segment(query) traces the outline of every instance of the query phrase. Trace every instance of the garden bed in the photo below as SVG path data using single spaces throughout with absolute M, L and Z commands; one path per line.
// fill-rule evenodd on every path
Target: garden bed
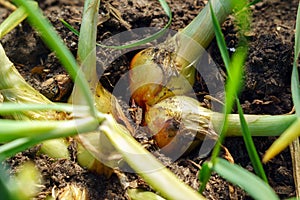
M 291 77 L 296 14 L 298 1 L 272 1 L 263 1 L 252 7 L 253 15 L 251 32 L 247 33 L 250 47 L 245 68 L 244 86 L 240 101 L 245 113 L 254 114 L 288 114 L 293 108 L 290 86 Z M 65 101 L 71 92 L 73 84 L 58 61 L 27 22 L 23 23 L 2 39 L 0 39 L 8 56 L 16 65 L 23 76 L 31 85 L 53 101 Z M 78 165 L 75 157 L 70 160 L 56 160 L 37 153 L 38 147 L 34 147 L 7 160 L 7 162 L 13 169 L 28 160 L 32 160 L 41 172 L 44 181 L 37 199 L 43 199 L 53 191 L 63 187 L 70 183 L 75 183 L 79 186 L 86 189 L 91 199 L 127 199 L 124 188 L 115 174 L 109 178 L 89 172 Z M 157 1 L 143 0 L 122 2 L 114 1 L 105 1 L 101 3 L 98 31 L 98 42 L 130 28 L 147 27 L 162 27 L 167 23 L 168 19 Z M 39 4 L 71 51 L 76 55 L 78 38 L 60 22 L 61 18 L 67 21 L 79 31 L 83 1 L 61 0 L 46 0 Z M 264 166 L 270 184 L 281 199 L 296 196 L 290 152 L 286 149 Z M 193 188 L 197 190 L 199 186 L 197 176 L 199 165 L 209 158 L 198 158 L 196 153 L 192 153 L 179 159 L 168 166 L 178 177 Z M 176 31 L 181 29 L 191 21 L 205 5 L 206 1 L 186 0 L 188 1 L 172 1 L 169 5 L 174 15 L 171 29 Z M 209 199 L 251 199 L 248 195 L 241 189 L 230 184 L 214 173 L 204 191 L 204 196 Z M 239 138 L 226 138 L 225 144 L 237 164 L 249 170 L 253 171 L 243 140 L 240 136 Z M 132 55 L 128 54 L 119 61 L 110 66 L 106 77 L 102 79 L 103 85 L 111 91 L 112 86 L 127 69 Z M 234 49 L 238 43 L 232 17 L 229 17 L 222 26 L 224 36 L 229 49 Z M 254 142 L 261 157 L 276 137 L 256 137 Z M 135 174 L 126 173 L 128 183 L 133 187 L 150 189 L 148 185 Z M 222 70 L 223 66 L 216 42 L 214 40 L 207 50 Z M 10 12 L 7 8 L 0 7 L 0 22 L 8 16 Z M 71 156 L 77 151 L 75 145 L 70 147 Z M 57 81 L 57 77 L 62 74 L 66 75 L 63 81 Z M 55 80 L 49 84 L 50 79 Z M 53 88 L 59 88 L 53 92 Z M 123 21 L 116 16 L 122 17 Z

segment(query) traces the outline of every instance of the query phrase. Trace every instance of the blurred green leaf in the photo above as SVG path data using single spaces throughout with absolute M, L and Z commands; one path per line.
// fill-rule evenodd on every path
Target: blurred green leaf
M 168 17 L 169 19 L 167 23 L 162 29 L 150 36 L 137 41 L 135 41 L 129 44 L 117 46 L 112 46 L 106 45 L 99 43 L 97 43 L 97 46 L 100 46 L 105 48 L 122 49 L 137 47 L 138 46 L 143 45 L 156 39 L 162 36 L 170 26 L 172 21 L 172 13 L 170 8 L 165 0 L 159 0 L 160 3 L 164 11 Z M 76 35 L 79 36 L 80 34 L 81 33 L 69 24 L 69 23 L 62 19 L 59 20 L 71 31 Z
M 40 143 L 43 141 L 51 139 L 60 138 L 77 135 L 79 133 L 84 133 L 94 131 L 99 126 L 99 121 L 91 117 L 89 118 L 79 119 L 71 121 L 56 121 L 51 123 L 48 121 L 23 121 L 9 120 L 12 121 L 6 124 L 7 120 L 0 120 L 0 127 L 7 126 L 8 129 L 0 129 L 1 133 L 0 137 L 2 141 L 0 143 L 7 142 L 8 140 L 15 139 L 13 141 L 6 143 L 0 146 L 0 162 L 9 157 L 30 147 Z M 6 130 L 10 129 L 12 130 L 11 134 L 7 134 Z M 35 133 L 32 128 L 31 130 L 30 127 L 35 127 Z
M 215 171 L 221 176 L 232 183 L 239 186 L 255 199 L 260 200 L 267 200 L 265 199 L 272 200 L 279 200 L 278 196 L 275 193 L 271 187 L 258 177 L 251 173 L 245 169 L 237 165 L 230 163 L 227 161 L 223 159 L 219 158 L 217 158 L 214 167 L 213 165 L 213 170 Z
M 0 198 L 4 200 L 23 200 L 18 195 L 13 193 L 11 189 L 12 189 L 13 185 L 12 185 L 6 170 L 4 168 L 2 164 L 0 162 L 0 196 L 1 194 Z
M 0 199 L 7 200 L 28 200 L 28 198 L 22 197 L 20 197 L 19 185 L 17 185 L 17 181 L 14 179 L 8 176 L 8 172 L 1 163 L 1 157 L 0 160 Z
M 25 19 L 26 19 L 27 15 L 26 11 L 25 11 L 24 7 L 19 7 L 4 20 L 0 25 L 0 39 L 5 35 L 8 33 L 18 25 Z M 31 4 L 32 2 L 33 6 L 37 7 L 37 3 L 32 1 Z
M 296 32 L 295 37 L 294 56 L 293 67 L 291 81 L 291 85 L 293 101 L 295 107 L 296 113 L 297 116 L 300 117 L 300 92 L 298 66 L 298 60 L 300 49 L 300 9 L 300 5 L 299 3 L 298 8 L 296 22 Z
M 263 0 L 255 0 L 251 1 L 248 5 L 248 7 L 256 4 L 262 1 Z
M 299 130 L 300 124 L 300 118 L 297 118 L 297 119 L 293 124 L 288 127 L 284 133 L 276 140 L 273 143 L 266 152 L 263 158 L 263 162 L 267 162 L 268 161 L 274 157 L 286 148 L 297 138 L 300 136 L 300 128 Z
M 244 64 L 247 54 L 247 43 L 245 39 L 240 39 L 240 45 L 235 52 L 230 60 L 229 54 L 227 50 L 226 43 L 223 35 L 221 29 L 220 25 L 216 19 L 214 12 L 211 7 L 211 13 L 218 46 L 224 63 L 227 71 L 228 76 L 226 86 L 225 112 L 228 114 L 230 113 L 233 106 L 234 100 L 236 100 L 243 136 L 249 156 L 256 172 L 266 183 L 267 179 L 263 167 L 257 152 L 254 144 L 247 124 L 240 104 L 239 100 L 237 96 L 242 84 L 243 68 Z M 241 35 L 249 29 L 249 13 L 245 6 L 247 2 L 246 1 L 240 2 L 235 1 L 235 4 L 238 5 L 236 12 L 236 20 L 240 28 Z M 226 118 L 223 122 L 226 123 Z M 217 150 L 214 155 L 217 155 Z M 226 124 L 223 125 L 226 126 Z
M 248 155 L 250 158 L 252 164 L 257 175 L 261 177 L 267 184 L 268 182 L 268 180 L 266 175 L 264 171 L 264 169 L 259 156 L 256 149 L 253 141 L 251 135 L 250 131 L 244 116 L 242 108 L 239 102 L 239 100 L 237 97 L 236 101 L 238 102 L 237 104 L 238 112 L 240 117 L 240 121 L 243 134 L 244 141 L 247 149 Z
M 210 178 L 212 171 L 212 163 L 210 162 L 205 162 L 202 166 L 202 167 L 199 172 L 198 177 L 198 178 L 200 182 L 199 192 L 202 193 L 205 189 L 206 185 Z
M 5 102 L 0 104 L 0 114 L 3 115 L 8 115 L 16 112 L 31 111 L 51 110 L 67 112 L 71 112 L 84 113 L 88 114 L 89 108 L 88 106 L 74 105 L 66 104 L 66 103 L 46 104 L 23 104 L 9 103 Z

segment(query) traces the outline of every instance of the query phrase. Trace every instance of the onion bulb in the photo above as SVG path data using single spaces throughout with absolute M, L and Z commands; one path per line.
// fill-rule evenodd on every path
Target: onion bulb
M 214 36 L 213 24 L 208 3 L 192 22 L 182 30 L 166 41 L 158 46 L 145 49 L 135 55 L 130 64 L 130 87 L 132 96 L 131 96 L 135 103 L 144 108 L 151 106 L 162 100 L 171 96 L 185 94 L 191 90 L 194 83 L 195 73 L 195 65 L 201 57 L 205 48 L 207 48 Z M 210 2 L 220 24 L 224 22 L 228 15 L 232 12 L 233 4 L 232 2 L 223 0 L 212 0 Z
M 147 124 L 147 126 L 153 135 L 154 140 L 164 153 L 168 154 L 176 152 L 177 153 L 183 153 L 191 150 L 203 140 L 204 138 L 216 140 L 218 137 L 217 133 L 213 129 L 211 121 L 213 112 L 212 111 L 201 106 L 198 101 L 192 98 L 185 96 L 174 96 L 166 99 L 158 103 L 150 108 L 145 114 L 145 121 Z
M 194 82 L 194 75 L 195 67 L 187 67 L 188 62 L 179 56 L 170 49 L 174 48 L 170 42 L 169 44 L 158 47 L 149 48 L 142 51 L 135 55 L 130 64 L 131 68 L 130 73 L 130 88 L 132 92 L 132 99 L 139 105 L 144 108 L 147 104 L 147 106 L 151 106 L 164 99 L 171 96 L 177 95 L 181 95 L 191 90 Z M 186 74 L 182 74 L 184 72 L 183 67 L 184 65 L 188 70 Z

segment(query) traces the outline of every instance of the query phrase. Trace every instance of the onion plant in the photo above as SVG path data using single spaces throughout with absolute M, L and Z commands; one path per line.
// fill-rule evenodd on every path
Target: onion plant
M 203 199 L 202 195 L 189 187 L 181 181 L 131 136 L 130 130 L 119 123 L 121 121 L 127 123 L 116 101 L 110 100 L 116 98 L 105 90 L 91 75 L 95 70 L 95 51 L 96 23 L 99 1 L 95 0 L 86 0 L 85 5 L 82 26 L 79 38 L 78 60 L 76 60 L 56 33 L 51 25 L 44 17 L 40 9 L 32 5 L 32 1 L 13 0 L 17 5 L 22 6 L 28 16 L 29 21 L 39 32 L 41 36 L 50 49 L 54 51 L 61 62 L 74 81 L 76 86 L 72 95 L 73 108 L 66 104 L 54 104 L 48 100 L 28 85 L 15 69 L 13 64 L 6 56 L 4 50 L 0 44 L 0 62 L 2 82 L 0 86 L 4 101 L 0 107 L 0 114 L 15 119 L 0 119 L 0 125 L 6 129 L 0 129 L 0 142 L 4 144 L 0 148 L 0 161 L 27 148 L 50 139 L 74 136 L 78 134 L 87 135 L 86 140 L 81 141 L 84 147 L 89 147 L 84 144 L 90 133 L 106 137 L 109 143 L 104 147 L 119 154 L 129 165 L 139 175 L 161 196 L 168 199 Z M 265 136 L 272 135 L 279 135 L 298 118 L 294 115 L 271 116 L 251 115 L 239 115 L 229 114 L 239 87 L 239 83 L 232 81 L 234 77 L 239 76 L 243 60 L 237 57 L 229 65 L 235 68 L 229 70 L 230 78 L 227 84 L 227 88 L 236 88 L 232 91 L 227 90 L 225 115 L 201 107 L 196 100 L 183 96 L 188 91 L 184 88 L 178 92 L 172 91 L 168 93 L 168 87 L 181 85 L 176 78 L 170 76 L 171 84 L 150 88 L 150 99 L 146 98 L 141 91 L 132 96 L 137 96 L 137 102 L 147 108 L 146 118 L 149 126 L 157 121 L 162 124 L 181 114 L 176 121 L 180 120 L 185 130 L 196 133 L 198 140 L 207 135 L 217 140 L 225 135 L 230 136 L 242 136 L 240 125 L 248 123 L 248 127 L 243 125 L 253 135 Z M 218 149 L 213 152 L 213 162 L 207 163 L 203 166 L 204 170 L 200 171 L 201 179 L 204 183 L 212 169 L 230 181 L 241 186 L 255 198 L 259 198 L 263 195 L 273 199 L 277 198 L 271 188 L 264 182 L 246 170 L 231 164 L 217 157 Z M 211 9 L 208 4 L 193 21 L 182 31 L 182 35 L 197 41 L 200 45 L 207 47 L 214 35 L 214 26 L 216 19 L 221 22 L 225 20 L 237 3 L 233 1 L 216 0 L 211 2 Z M 183 44 L 186 40 L 176 36 L 164 43 L 178 48 L 180 53 L 185 53 L 191 59 L 185 60 L 183 56 L 174 55 L 175 63 L 181 67 L 170 69 L 188 78 L 190 84 L 194 83 L 194 70 L 190 61 L 197 60 L 201 51 L 189 53 Z M 132 65 L 148 62 L 155 67 L 152 59 L 139 57 L 144 53 L 140 53 L 132 60 Z M 181 111 L 176 112 L 176 107 L 169 101 L 176 101 L 185 106 Z M 115 108 L 104 109 L 105 98 L 109 98 L 109 106 L 113 101 Z M 88 58 L 88 67 L 79 68 L 77 63 L 82 64 Z M 96 153 L 100 154 L 104 151 L 103 147 L 95 147 Z M 82 98 L 78 102 L 74 102 L 76 91 Z M 100 90 L 100 98 L 95 98 L 93 92 Z M 25 91 L 30 93 L 33 100 L 26 98 Z M 143 54 L 153 56 L 152 49 L 143 51 L 151 53 Z M 11 110 L 6 108 L 13 105 L 7 101 L 15 103 L 15 107 Z M 213 9 L 216 13 L 216 17 L 210 17 Z M 93 150 L 89 149 L 93 156 L 97 156 Z M 93 25 L 89 30 L 84 26 Z M 174 111 L 175 115 L 170 115 L 170 110 Z M 220 137 L 216 133 L 223 130 Z M 179 41 L 179 47 L 173 44 Z M 142 87 L 143 92 L 149 90 Z M 130 77 L 134 80 L 135 73 Z M 164 70 L 171 70 L 166 66 Z M 139 84 L 139 77 L 135 80 Z M 102 142 L 96 141 L 96 145 Z

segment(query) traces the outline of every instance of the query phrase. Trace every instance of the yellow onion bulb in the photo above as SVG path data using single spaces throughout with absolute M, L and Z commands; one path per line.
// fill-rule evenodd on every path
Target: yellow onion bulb
M 158 102 L 162 100 L 171 96 L 177 95 L 181 95 L 191 90 L 194 82 L 194 75 L 195 69 L 192 67 L 184 68 L 189 64 L 185 60 L 180 58 L 171 50 L 167 49 L 168 45 L 164 46 L 162 45 L 159 47 L 153 47 L 145 49 L 136 54 L 132 60 L 130 65 L 130 69 L 129 73 L 130 81 L 131 98 L 133 99 L 135 103 L 143 108 L 154 105 Z
M 182 154 L 191 150 L 195 147 L 206 137 L 210 139 L 216 139 L 219 137 L 212 128 L 211 118 L 212 116 L 212 111 L 206 108 L 202 107 L 198 101 L 190 97 L 184 96 L 173 96 L 162 101 L 149 108 L 145 114 L 145 121 L 159 148 L 166 154 Z

